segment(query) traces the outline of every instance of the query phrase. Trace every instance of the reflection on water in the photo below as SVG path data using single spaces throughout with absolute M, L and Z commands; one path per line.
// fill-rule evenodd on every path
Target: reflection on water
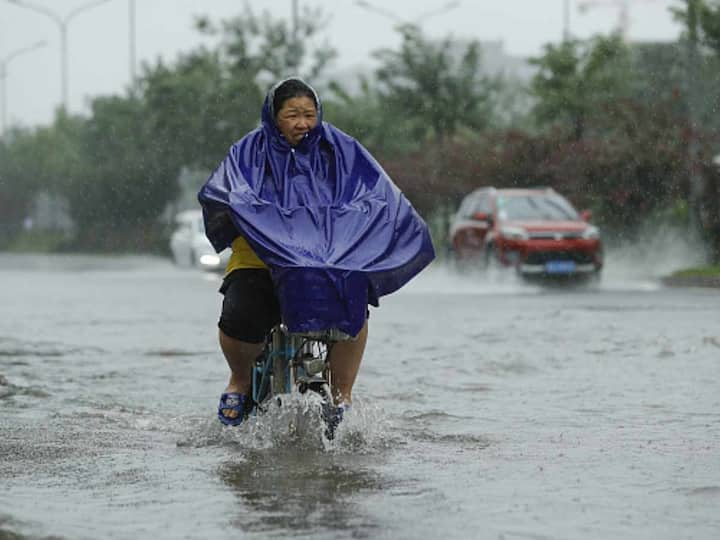
M 318 532 L 351 530 L 361 536 L 370 536 L 369 532 L 378 526 L 370 516 L 364 514 L 356 501 L 369 493 L 382 490 L 385 486 L 380 475 L 370 468 L 378 464 L 369 461 L 366 467 L 362 460 L 345 455 L 302 451 L 291 447 L 244 452 L 241 459 L 223 463 L 219 468 L 219 476 L 244 503 L 240 514 L 233 522 L 239 529 L 249 531 L 276 531 L 281 530 L 303 532 L 311 530 Z

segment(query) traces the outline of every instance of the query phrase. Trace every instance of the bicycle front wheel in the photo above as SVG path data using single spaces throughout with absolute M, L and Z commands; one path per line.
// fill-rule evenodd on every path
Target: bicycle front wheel
M 292 358 L 290 350 L 290 339 L 283 331 L 274 332 L 272 344 L 272 376 L 272 395 L 275 396 L 291 392 L 290 369 L 290 362 Z

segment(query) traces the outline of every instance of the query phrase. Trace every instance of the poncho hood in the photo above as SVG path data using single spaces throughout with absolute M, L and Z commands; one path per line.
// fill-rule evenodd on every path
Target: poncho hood
M 227 248 L 240 233 L 270 269 L 276 288 L 284 322 L 291 332 L 320 331 L 333 327 L 355 336 L 363 326 L 368 302 L 377 306 L 379 298 L 400 288 L 432 261 L 434 252 L 426 224 L 376 161 L 360 143 L 322 119 L 322 107 L 317 93 L 318 122 L 296 146 L 291 146 L 276 126 L 272 106 L 276 84 L 267 95 L 262 111 L 262 125 L 232 145 L 227 155 L 197 194 L 205 216 L 206 235 L 217 251 Z

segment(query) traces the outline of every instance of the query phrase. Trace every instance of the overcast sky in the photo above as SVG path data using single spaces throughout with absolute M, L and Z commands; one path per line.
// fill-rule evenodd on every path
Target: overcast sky
M 45 40 L 46 46 L 17 57 L 8 64 L 6 103 L 9 123 L 28 126 L 49 123 L 61 98 L 60 38 L 58 25 L 47 17 L 4 0 L 0 0 L 0 62 L 17 49 Z M 457 6 L 445 12 L 423 18 L 422 27 L 432 37 L 452 36 L 485 40 L 503 40 L 507 54 L 530 57 L 541 51 L 543 44 L 560 40 L 563 30 L 563 0 L 460 0 Z M 129 81 L 129 33 L 128 0 L 109 0 L 105 3 L 78 15 L 69 25 L 69 62 L 68 73 L 71 112 L 84 112 L 89 97 L 123 92 Z M 153 60 L 159 56 L 172 61 L 180 51 L 188 51 L 202 42 L 201 38 L 192 28 L 193 15 L 205 14 L 218 19 L 237 15 L 243 8 L 243 0 L 136 0 L 136 42 L 138 62 Z M 361 7 L 353 0 L 299 0 L 301 5 L 322 6 L 331 17 L 326 33 L 328 40 L 341 53 L 336 65 L 371 64 L 370 52 L 381 47 L 395 47 L 400 43 L 390 18 Z M 680 0 L 588 0 L 594 6 L 582 12 L 577 8 L 586 0 L 568 0 L 571 6 L 570 29 L 573 35 L 583 38 L 598 33 L 606 33 L 618 26 L 621 2 L 628 1 L 630 15 L 629 36 L 631 40 L 674 40 L 680 31 L 667 8 Z M 368 2 L 409 20 L 447 5 L 447 0 L 368 0 Z M 89 0 L 22 0 L 52 10 L 62 17 Z M 253 8 L 266 10 L 278 17 L 290 17 L 292 0 L 253 0 Z

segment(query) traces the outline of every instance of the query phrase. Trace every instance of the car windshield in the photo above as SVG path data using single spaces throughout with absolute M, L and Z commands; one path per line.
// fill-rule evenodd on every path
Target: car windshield
M 575 209 L 563 198 L 557 195 L 529 196 L 521 196 L 510 196 L 498 197 L 497 202 L 499 218 L 506 220 L 550 220 L 554 221 L 573 220 L 578 220 L 578 215 Z

